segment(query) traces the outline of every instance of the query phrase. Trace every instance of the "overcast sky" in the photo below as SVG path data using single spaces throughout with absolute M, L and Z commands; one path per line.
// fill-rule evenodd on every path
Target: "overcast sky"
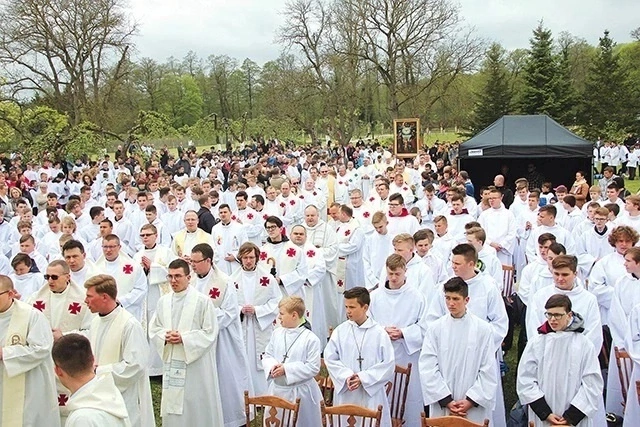
M 181 59 L 191 49 L 204 59 L 211 54 L 225 54 L 236 58 L 241 62 L 246 56 L 260 64 L 279 57 L 281 47 L 274 43 L 275 32 L 283 21 L 280 13 L 286 2 L 281 0 L 130 0 L 134 16 L 140 25 L 140 35 L 136 38 L 137 57 L 150 57 L 162 62 L 171 56 Z M 640 0 L 460 0 L 461 13 L 467 23 L 475 27 L 479 35 L 489 40 L 500 42 L 506 49 L 527 48 L 532 31 L 540 20 L 557 36 L 561 31 L 567 31 L 593 44 L 597 43 L 605 28 L 610 30 L 611 35 L 616 42 L 626 42 L 630 40 L 630 31 L 640 26 Z

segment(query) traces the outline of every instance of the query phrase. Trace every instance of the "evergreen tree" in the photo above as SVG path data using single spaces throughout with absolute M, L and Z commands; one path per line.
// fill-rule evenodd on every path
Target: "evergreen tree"
M 570 46 L 562 46 L 557 58 L 557 67 L 556 80 L 554 85 L 556 93 L 556 107 L 553 116 L 558 122 L 565 126 L 573 125 L 576 121 L 577 103 L 577 96 L 574 87 L 574 82 L 572 76 L 569 55 Z
M 523 114 L 546 114 L 554 118 L 558 110 L 556 95 L 557 77 L 556 79 L 557 65 L 552 50 L 553 40 L 551 31 L 544 28 L 541 22 L 533 32 L 533 37 L 530 41 L 531 45 L 527 62 L 524 69 L 522 92 L 520 98 L 520 109 Z
M 486 58 L 481 71 L 482 74 L 486 75 L 486 82 L 481 92 L 475 94 L 477 99 L 474 108 L 471 126 L 472 135 L 482 130 L 504 115 L 509 114 L 511 107 L 512 96 L 505 58 L 505 51 L 499 44 L 495 43 L 489 49 L 486 54 Z
M 582 98 L 580 121 L 587 137 L 596 138 L 606 128 L 623 128 L 633 122 L 633 116 L 629 110 L 627 80 L 625 72 L 620 65 L 618 55 L 613 52 L 615 44 L 609 36 L 609 31 L 605 29 L 604 36 L 599 39 L 598 53 L 592 64 Z

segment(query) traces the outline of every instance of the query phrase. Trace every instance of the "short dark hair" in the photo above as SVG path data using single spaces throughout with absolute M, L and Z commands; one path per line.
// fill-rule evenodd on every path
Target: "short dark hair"
M 235 196 L 236 199 L 240 197 L 241 198 L 246 201 L 247 199 L 248 201 L 248 195 L 245 191 L 241 190 L 242 191 L 238 191 Z
M 572 310 L 572 304 L 570 299 L 567 295 L 561 294 L 554 294 L 549 298 L 545 304 L 545 309 L 556 308 L 564 308 L 567 313 L 570 313 Z
M 549 247 L 548 250 L 557 255 L 562 255 L 567 253 L 566 248 L 564 245 L 557 242 L 553 242 Z
M 170 262 L 168 266 L 168 269 L 182 269 L 185 275 L 189 275 L 190 273 L 190 269 L 189 264 L 184 260 L 179 258 Z
M 71 377 L 75 377 L 87 373 L 92 372 L 94 368 L 94 357 L 91 349 L 91 345 L 89 339 L 82 335 L 75 333 L 71 333 L 63 336 L 54 342 L 52 349 L 52 357 L 55 364 Z
M 443 287 L 445 293 L 455 293 L 459 294 L 465 298 L 469 297 L 468 296 L 468 285 L 462 278 L 458 277 L 454 277 L 445 282 Z
M 261 203 L 259 204 L 264 205 L 265 201 L 263 196 L 258 194 L 257 195 L 253 195 L 252 198 L 253 199 L 258 203 Z
M 89 211 L 89 215 L 92 220 L 94 219 L 101 214 L 105 210 L 103 207 L 99 206 L 92 206 Z
M 555 206 L 551 205 L 546 205 L 539 208 L 539 212 L 546 212 L 550 214 L 555 218 L 557 215 L 557 209 Z
M 399 193 L 395 193 L 389 196 L 389 201 L 397 201 L 402 205 L 404 205 L 404 200 L 403 196 Z
M 76 248 L 80 250 L 81 253 L 85 253 L 85 249 L 83 245 L 80 241 L 76 240 L 70 240 L 63 245 L 62 250 L 63 255 L 65 251 L 68 251 Z
M 283 227 L 283 223 L 281 219 L 279 217 L 275 216 L 270 216 L 266 218 L 266 219 L 264 224 L 265 228 L 268 223 L 274 224 L 278 227 L 280 228 Z
M 477 263 L 478 257 L 477 252 L 473 246 L 467 243 L 459 244 L 452 249 L 452 255 L 460 255 L 464 257 L 467 262 L 472 261 Z
M 197 244 L 192 248 L 191 253 L 201 253 L 204 259 L 209 259 L 213 260 L 213 257 L 214 253 L 213 249 L 209 244 L 205 243 L 199 243 L 201 244 Z
M 366 305 L 370 305 L 370 294 L 368 290 L 364 287 L 355 287 L 349 290 L 345 290 L 343 295 L 345 299 L 356 299 L 361 306 Z
M 554 234 L 550 233 L 542 233 L 538 238 L 538 244 L 542 245 L 546 243 L 547 241 L 551 241 L 555 242 L 556 240 L 556 238 Z

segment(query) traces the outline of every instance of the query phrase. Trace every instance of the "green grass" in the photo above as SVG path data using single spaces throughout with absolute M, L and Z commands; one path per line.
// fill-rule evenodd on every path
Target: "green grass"
M 640 179 L 639 181 L 637 177 L 636 180 L 625 180 L 625 188 L 632 194 L 636 194 L 640 189 Z

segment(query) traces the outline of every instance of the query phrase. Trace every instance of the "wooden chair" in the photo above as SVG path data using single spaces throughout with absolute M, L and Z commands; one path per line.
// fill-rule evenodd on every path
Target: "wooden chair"
M 322 427 L 380 427 L 382 415 L 382 405 L 378 405 L 377 410 L 374 410 L 359 406 L 347 404 L 328 407 L 321 400 Z
M 633 368 L 633 363 L 629 355 L 625 350 L 621 350 L 616 346 L 614 349 L 614 355 L 615 355 L 619 378 L 621 386 L 623 400 L 622 404 L 623 408 L 626 403 L 627 395 L 628 390 L 630 386 L 630 381 L 631 375 Z
M 503 275 L 503 288 L 502 295 L 506 298 L 510 297 L 513 293 L 515 268 L 513 265 L 502 265 Z
M 320 372 L 314 377 L 319 386 L 326 406 L 332 406 L 333 404 L 334 389 L 335 389 L 334 385 L 329 375 L 325 364 L 323 359 L 321 359 L 321 365 Z
M 263 424 L 266 426 L 291 427 L 296 427 L 300 403 L 300 398 L 296 399 L 295 404 L 284 399 L 274 396 L 261 396 L 249 397 L 249 392 L 245 390 L 244 394 L 246 421 L 247 426 L 251 425 L 251 414 L 257 414 L 260 410 L 263 415 Z
M 426 418 L 424 413 L 422 413 L 422 427 L 489 427 L 489 420 L 485 419 L 483 424 L 479 424 L 468 420 L 464 418 L 456 416 L 449 416 L 430 418 Z
M 392 427 L 401 427 L 404 423 L 404 416 L 406 401 L 408 393 L 408 387 L 410 379 L 412 364 L 409 362 L 406 368 L 396 365 L 395 370 L 394 379 L 390 387 L 387 387 L 386 393 L 389 400 L 392 425 Z

